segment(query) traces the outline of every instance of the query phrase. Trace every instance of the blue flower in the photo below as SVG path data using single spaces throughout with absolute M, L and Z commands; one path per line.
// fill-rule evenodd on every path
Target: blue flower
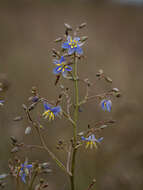
M 103 139 L 103 137 L 101 137 L 98 139 L 96 139 L 94 134 L 91 135 L 87 138 L 86 138 L 82 136 L 81 139 L 81 140 L 86 141 L 86 148 L 88 148 L 90 144 L 90 148 L 94 147 L 93 146 L 93 144 L 96 149 L 97 147 L 97 143 L 100 143 Z
M 73 40 L 71 36 L 68 36 L 67 39 L 67 41 L 62 44 L 62 48 L 64 49 L 68 49 L 68 54 L 70 55 L 76 52 L 78 54 L 83 54 L 83 51 L 81 47 L 81 46 L 84 44 L 80 42 L 80 38 L 78 37 L 74 37 Z
M 44 103 L 45 113 L 44 111 L 43 115 L 46 119 L 49 118 L 49 122 L 50 121 L 55 119 L 55 115 L 56 117 L 61 111 L 61 107 L 59 106 L 53 107 L 50 105 L 46 103 Z
M 60 60 L 54 60 L 54 64 L 56 64 L 56 68 L 53 70 L 54 74 L 56 74 L 63 73 L 61 74 L 65 75 L 67 71 L 72 71 L 72 67 L 71 67 L 67 65 L 66 66 L 64 55 L 63 57 L 62 55 Z
M 101 106 L 104 111 L 109 111 L 110 113 L 112 104 L 111 100 L 105 100 L 105 99 L 101 101 Z
M 0 106 L 4 106 L 3 105 L 5 101 L 4 100 L 0 100 Z
M 26 183 L 26 176 L 28 176 L 32 167 L 32 164 L 27 164 L 26 160 L 24 163 L 25 164 L 21 164 L 19 172 L 19 176 L 20 176 L 22 181 L 25 183 Z

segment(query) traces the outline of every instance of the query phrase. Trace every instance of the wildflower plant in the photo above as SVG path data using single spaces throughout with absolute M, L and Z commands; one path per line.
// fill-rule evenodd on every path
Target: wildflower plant
M 36 87 L 32 87 L 31 95 L 28 99 L 28 103 L 22 105 L 25 112 L 26 118 L 29 125 L 25 130 L 25 135 L 30 134 L 32 129 L 36 131 L 40 141 L 41 145 L 28 145 L 24 142 L 19 142 L 15 137 L 11 137 L 12 145 L 13 146 L 11 151 L 14 155 L 26 148 L 31 149 L 36 149 L 34 148 L 45 150 L 55 163 L 62 171 L 66 173 L 70 180 L 70 187 L 67 189 L 76 190 L 76 186 L 75 181 L 76 175 L 75 170 L 76 166 L 77 152 L 82 146 L 87 148 L 90 147 L 90 148 L 94 147 L 96 148 L 91 151 L 95 151 L 102 143 L 104 139 L 101 134 L 102 130 L 107 128 L 115 123 L 115 120 L 111 120 L 95 121 L 91 123 L 88 120 L 87 130 L 86 128 L 85 132 L 79 124 L 79 118 L 78 116 L 82 105 L 87 103 L 90 101 L 94 101 L 100 110 L 111 112 L 112 103 L 110 98 L 120 97 L 120 91 L 116 88 L 112 88 L 106 92 L 104 91 L 101 93 L 97 93 L 90 95 L 89 91 L 90 87 L 94 89 L 94 82 L 90 82 L 89 78 L 83 79 L 81 78 L 78 72 L 78 68 L 81 66 L 81 62 L 85 59 L 84 51 L 85 52 L 84 44 L 88 38 L 87 36 L 79 36 L 79 31 L 86 27 L 86 23 L 83 23 L 74 30 L 73 30 L 71 26 L 65 23 L 65 32 L 63 36 L 56 39 L 55 41 L 59 46 L 58 50 L 54 49 L 52 50 L 53 62 L 53 73 L 55 76 L 55 86 L 59 87 L 61 92 L 57 96 L 57 100 L 48 99 L 42 96 L 39 91 Z M 58 122 L 57 119 L 67 119 L 72 128 L 72 132 L 71 137 L 68 141 L 61 140 L 58 142 L 57 149 L 64 149 L 65 146 L 68 153 L 67 159 L 67 163 L 64 163 L 60 160 L 57 157 L 49 148 L 45 141 L 45 138 L 43 133 L 44 128 L 40 121 L 41 117 L 47 122 L 51 123 Z M 45 171 L 44 164 L 38 163 L 34 161 L 32 163 L 28 163 L 27 161 L 16 159 L 17 160 L 15 164 L 11 161 L 9 165 L 10 170 L 12 175 L 17 178 L 21 178 L 21 182 L 23 182 L 27 185 L 29 190 L 35 189 L 40 190 L 48 187 L 47 181 L 41 180 L 38 185 L 36 178 L 40 176 L 43 171 Z M 112 79 L 104 74 L 103 70 L 100 69 L 96 74 L 96 79 L 105 81 L 111 85 Z M 65 86 L 61 81 L 61 76 L 65 80 L 69 80 L 69 82 L 74 84 L 74 99 L 72 103 L 72 98 L 69 93 L 70 88 Z M 38 114 L 36 119 L 33 118 L 32 113 L 37 107 L 41 103 L 44 112 L 40 114 L 40 120 Z M 83 97 L 79 97 L 79 83 L 83 82 L 86 88 L 86 92 Z M 96 179 L 92 179 L 94 180 L 89 184 L 89 189 L 91 189 L 95 183 Z M 63 106 L 62 102 L 66 102 L 66 106 Z M 46 165 L 46 170 L 50 169 Z M 14 120 L 17 121 L 18 117 Z

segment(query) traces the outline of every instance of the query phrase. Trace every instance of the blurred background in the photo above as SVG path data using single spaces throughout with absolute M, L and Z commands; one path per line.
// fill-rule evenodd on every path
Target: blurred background
M 33 144 L 39 144 L 39 139 L 31 134 L 28 137 L 23 134 L 28 124 L 25 120 L 17 122 L 13 122 L 13 118 L 20 115 L 25 116 L 21 105 L 27 101 L 32 86 L 37 86 L 41 94 L 52 100 L 58 96 L 58 92 L 54 84 L 55 77 L 52 72 L 53 68 L 51 50 L 55 45 L 53 41 L 64 33 L 64 23 L 68 23 L 75 27 L 83 22 L 87 22 L 87 28 L 83 30 L 83 35 L 89 35 L 89 40 L 83 48 L 87 58 L 80 69 L 81 78 L 88 78 L 94 82 L 96 78 L 96 72 L 101 69 L 114 80 L 111 86 L 102 81 L 99 82 L 100 90 L 92 89 L 92 93 L 102 92 L 106 89 L 113 87 L 118 87 L 121 91 L 123 96 L 119 99 L 114 98 L 112 113 L 106 113 L 102 111 L 99 105 L 93 102 L 82 106 L 83 112 L 80 113 L 80 130 L 87 129 L 87 126 L 90 121 L 99 121 L 105 119 L 113 119 L 117 120 L 115 126 L 103 131 L 104 141 L 101 146 L 97 151 L 91 150 L 86 150 L 82 146 L 77 156 L 77 165 L 76 172 L 77 190 L 85 190 L 94 177 L 97 181 L 95 189 L 102 190 L 106 189 L 115 190 L 130 190 L 134 189 L 139 190 L 143 190 L 143 142 L 142 138 L 143 134 L 142 107 L 143 102 L 142 95 L 143 91 L 142 87 L 143 75 L 143 36 L 143 1 L 135 0 L 78 0 L 12 0 L 0 0 L 0 81 L 6 81 L 7 87 L 5 91 L 1 96 L 5 96 L 6 103 L 0 110 L 0 173 L 4 173 L 8 171 L 8 159 L 13 156 L 11 154 L 10 136 L 15 136 L 18 140 Z M 30 161 L 39 160 L 44 162 L 49 161 L 53 172 L 46 176 L 49 183 L 49 189 L 56 190 L 68 190 L 69 181 L 63 173 L 54 163 L 46 153 L 38 150 L 32 152 L 27 150 L 23 155 L 19 154 L 20 158 L 24 160 L 24 156 L 28 157 Z M 45 123 L 45 127 L 47 131 L 47 144 L 58 157 L 60 159 L 66 161 L 66 154 L 62 151 L 56 150 L 56 144 L 59 138 L 67 140 L 71 135 L 71 129 L 70 124 L 66 121 L 57 119 L 56 122 L 49 124 Z M 11 190 L 15 190 L 15 186 L 12 179 L 10 179 L 5 189 Z M 80 95 L 84 97 L 85 89 L 81 84 L 81 90 Z M 23 190 L 27 188 L 23 185 L 19 188 Z M 67 86 L 71 84 L 66 83 Z

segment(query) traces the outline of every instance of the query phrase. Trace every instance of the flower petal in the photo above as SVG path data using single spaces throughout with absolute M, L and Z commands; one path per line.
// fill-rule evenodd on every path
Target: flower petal
M 75 52 L 75 48 L 70 48 L 69 46 L 68 53 L 69 55 L 73 54 Z
M 64 69 L 67 71 L 72 71 L 72 67 L 68 66 Z
M 32 168 L 32 164 L 28 164 L 26 167 L 26 168 L 31 169 Z
M 51 109 L 51 111 L 55 114 L 53 115 L 57 115 L 60 111 L 61 113 L 61 108 L 62 107 L 58 106 Z
M 51 109 L 51 105 L 46 103 L 44 103 L 44 106 L 45 110 L 50 110 Z
M 83 54 L 83 51 L 81 47 L 79 46 L 77 46 L 76 51 L 78 54 Z
M 78 37 L 74 37 L 73 41 L 74 40 L 78 42 L 80 41 L 80 38 Z
M 55 74 L 59 74 L 62 70 L 63 69 L 62 66 L 56 66 L 58 67 L 54 68 L 53 73 Z
M 69 36 L 68 34 L 67 40 L 69 43 L 72 39 L 70 35 Z
M 21 176 L 22 181 L 25 183 L 26 183 L 26 179 L 24 178 L 26 178 L 26 174 L 24 173 L 22 173 Z
M 65 62 L 65 60 L 64 56 L 61 56 L 60 63 Z
M 58 63 L 59 65 L 59 61 L 55 59 L 54 58 L 53 63 L 57 65 Z
M 68 42 L 64 42 L 62 45 L 63 50 L 64 49 L 68 49 L 69 47 L 69 46 Z

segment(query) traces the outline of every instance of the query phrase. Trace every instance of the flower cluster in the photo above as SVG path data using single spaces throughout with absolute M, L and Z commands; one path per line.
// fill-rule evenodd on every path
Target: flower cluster
M 62 48 L 66 50 L 68 50 L 68 55 L 73 55 L 71 54 L 77 53 L 79 55 L 83 54 L 83 51 L 81 47 L 84 44 L 82 43 L 81 42 L 79 37 L 74 37 L 73 40 L 71 36 L 67 36 L 67 41 L 62 44 Z M 60 57 L 61 58 L 57 60 L 56 58 L 53 63 L 56 65 L 56 66 L 53 71 L 53 73 L 57 75 L 58 74 L 62 73 L 63 76 L 66 76 L 67 72 L 72 71 L 72 67 L 67 64 L 66 61 L 65 57 L 63 55 Z

